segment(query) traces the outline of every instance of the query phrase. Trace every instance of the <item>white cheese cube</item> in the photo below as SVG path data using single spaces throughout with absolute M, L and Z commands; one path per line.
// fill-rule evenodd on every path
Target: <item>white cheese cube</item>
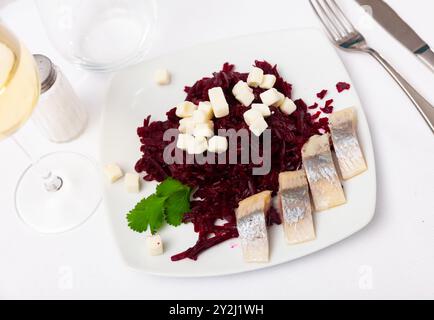
M 120 179 L 123 175 L 123 172 L 120 167 L 116 164 L 109 164 L 105 166 L 104 169 L 105 174 L 111 183 L 113 183 Z
M 125 181 L 124 179 L 125 185 L 125 187 L 128 193 L 139 193 L 140 189 L 140 178 L 138 174 L 136 173 L 127 173 L 125 176 Z
M 221 87 L 217 87 L 210 89 L 208 92 L 209 97 L 213 110 L 214 114 L 216 118 L 222 118 L 228 115 L 229 115 L 229 106 L 227 102 L 223 91 Z
M 296 111 L 297 107 L 294 102 L 290 99 L 289 98 L 285 98 L 283 103 L 280 107 L 281 111 L 286 114 L 289 115 Z
M 197 106 L 191 102 L 187 101 L 185 101 L 178 105 L 176 111 L 176 115 L 181 118 L 193 117 L 192 116 L 194 111 L 197 110 Z
M 251 71 L 248 76 L 247 83 L 250 87 L 254 87 L 255 88 L 259 86 L 262 82 L 263 81 L 264 73 L 262 69 L 255 67 L 251 70 Z
M 182 133 L 178 135 L 177 146 L 177 148 L 185 151 L 186 150 L 190 144 L 194 142 L 194 137 L 190 134 L 184 134 Z
M 279 107 L 283 104 L 286 97 L 282 94 L 283 93 L 278 92 L 277 93 L 279 97 L 279 100 L 274 104 L 271 106 L 275 107 Z
M 246 89 L 242 89 L 240 93 L 236 96 L 236 99 L 245 106 L 247 107 L 251 105 L 255 98 L 255 96 L 250 90 Z
M 265 89 L 269 89 L 273 88 L 275 84 L 277 79 L 275 75 L 267 74 L 268 75 L 264 75 L 262 83 L 260 84 L 260 88 Z
M 181 133 L 185 133 L 192 134 L 195 126 L 195 122 L 193 118 L 192 117 L 188 117 L 180 120 L 179 123 L 180 124 L 178 129 Z
M 222 153 L 227 151 L 228 147 L 228 142 L 226 137 L 216 136 L 215 136 L 208 140 L 208 151 L 214 153 Z
M 250 90 L 248 91 L 253 92 L 253 89 L 249 87 L 247 83 L 241 80 L 233 87 L 233 88 L 232 92 L 235 97 L 237 96 L 245 89 Z
M 215 116 L 214 115 L 211 103 L 207 101 L 205 102 L 200 102 L 198 106 L 198 110 L 203 111 L 206 115 L 208 120 L 213 120 L 211 119 Z
M 204 111 L 200 110 L 195 110 L 192 117 L 195 124 L 204 123 L 209 121 L 207 114 Z
M 255 121 L 258 119 L 263 118 L 263 116 L 261 112 L 257 110 L 253 109 L 250 109 L 243 114 L 244 119 L 247 125 L 249 126 Z
M 280 96 L 278 91 L 274 88 L 272 88 L 260 94 L 260 97 L 263 103 L 264 104 L 268 106 L 272 106 L 277 103 L 281 100 L 281 96 Z
M 214 136 L 214 126 L 212 122 L 210 121 L 209 121 L 205 123 L 200 123 L 196 124 L 193 134 L 196 137 L 204 137 L 209 138 L 213 136 Z
M 166 69 L 159 69 L 155 71 L 154 76 L 154 81 L 159 85 L 166 85 L 170 84 L 171 80 L 171 76 L 168 70 Z
M 256 119 L 254 122 L 253 121 L 249 127 L 250 131 L 258 137 L 262 135 L 264 131 L 268 128 L 268 124 L 267 123 L 263 117 Z
M 163 254 L 164 250 L 163 243 L 160 235 L 153 235 L 151 236 L 147 236 L 146 239 L 146 243 L 148 254 L 151 256 L 158 256 Z
M 202 154 L 204 152 L 208 149 L 208 143 L 206 138 L 205 137 L 197 136 L 199 137 L 194 137 L 194 140 L 188 145 L 187 149 L 187 153 L 194 155 Z
M 267 105 L 263 104 L 252 104 L 251 108 L 254 110 L 259 111 L 262 115 L 263 117 L 267 117 L 271 116 L 271 111 L 269 107 Z

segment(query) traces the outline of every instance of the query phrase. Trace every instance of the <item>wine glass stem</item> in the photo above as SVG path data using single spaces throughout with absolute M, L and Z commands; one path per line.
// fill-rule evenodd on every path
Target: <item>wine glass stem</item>
M 51 171 L 35 162 L 30 154 L 16 138 L 15 136 L 10 137 L 18 147 L 35 167 L 38 168 L 43 185 L 47 192 L 54 192 L 58 191 L 62 188 L 63 184 L 63 180 L 61 177 L 54 175 Z

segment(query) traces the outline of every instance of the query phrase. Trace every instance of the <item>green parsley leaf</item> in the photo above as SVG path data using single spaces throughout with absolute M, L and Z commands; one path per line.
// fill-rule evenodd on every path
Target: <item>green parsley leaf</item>
M 168 178 L 157 187 L 156 193 L 140 201 L 136 206 L 127 216 L 128 224 L 131 229 L 137 232 L 141 233 L 150 228 L 152 234 L 155 234 L 162 226 L 165 219 L 171 226 L 179 226 L 182 222 L 184 214 L 190 211 L 190 200 L 191 188 L 172 178 Z
M 191 189 L 189 187 L 184 185 L 179 181 L 172 178 L 167 178 L 165 181 L 160 184 L 157 188 L 157 192 L 156 192 L 158 196 L 168 197 L 177 192 L 182 190 L 189 189 L 187 190 Z
M 189 187 L 172 194 L 166 201 L 165 205 L 166 211 L 165 209 L 165 214 L 167 223 L 173 226 L 179 226 L 182 222 L 183 217 L 185 213 L 190 212 L 190 191 Z
M 131 229 L 137 232 L 143 232 L 147 230 L 149 225 L 152 234 L 155 234 L 162 225 L 164 221 L 164 204 L 167 198 L 165 197 L 159 197 L 156 195 L 152 195 L 149 197 L 144 199 L 136 205 L 136 206 L 127 216 L 128 224 Z

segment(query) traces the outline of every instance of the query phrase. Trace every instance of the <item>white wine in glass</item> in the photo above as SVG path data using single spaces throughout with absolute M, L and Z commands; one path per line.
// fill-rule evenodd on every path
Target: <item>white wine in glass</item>
M 95 163 L 88 158 L 80 154 L 71 152 L 56 152 L 44 156 L 30 165 L 21 176 L 15 190 L 15 204 L 18 215 L 23 221 L 37 231 L 44 233 L 59 233 L 68 231 L 81 225 L 95 212 L 101 201 L 100 182 L 99 171 Z M 14 35 L 4 26 L 0 24 L 0 141 L 16 132 L 30 117 L 37 104 L 40 93 L 40 82 L 38 68 L 32 55 Z M 19 147 L 31 158 L 28 152 L 13 138 Z
M 31 54 L 15 39 L 10 32 L 0 26 L 0 140 L 6 138 L 14 132 L 23 124 L 27 121 L 36 105 L 40 91 L 40 83 L 34 60 Z M 10 111 L 13 107 L 13 112 Z

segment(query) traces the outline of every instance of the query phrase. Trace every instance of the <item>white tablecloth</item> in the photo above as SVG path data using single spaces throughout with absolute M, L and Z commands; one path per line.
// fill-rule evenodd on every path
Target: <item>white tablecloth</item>
M 368 56 L 339 52 L 353 79 L 361 97 L 372 129 L 378 169 L 378 202 L 375 219 L 367 228 L 347 240 L 318 253 L 291 263 L 262 271 L 227 277 L 202 279 L 177 279 L 154 277 L 131 269 L 123 264 L 105 214 L 101 208 L 83 227 L 63 235 L 45 236 L 32 231 L 17 218 L 14 210 L 13 193 L 18 178 L 29 162 L 11 140 L 0 141 L 0 298 L 141 298 L 145 299 L 182 298 L 236 299 L 271 298 L 281 299 L 322 298 L 434 298 L 434 150 L 433 135 L 405 95 L 377 63 Z M 307 0 L 279 1 L 228 0 L 212 1 L 188 0 L 182 1 L 158 0 L 159 14 L 157 38 L 149 57 L 197 44 L 237 35 L 285 28 L 319 26 Z M 47 142 L 30 122 L 16 134 L 17 139 L 36 157 L 55 150 L 75 150 L 97 158 L 100 113 L 103 107 L 105 92 L 110 79 L 110 74 L 92 74 L 76 68 L 61 58 L 47 39 L 32 0 L 7 1 L 0 2 L 0 17 L 26 44 L 32 52 L 40 52 L 49 55 L 71 80 L 80 96 L 88 106 L 91 116 L 90 126 L 84 135 L 71 144 L 57 145 Z M 363 16 L 359 7 L 352 0 L 339 0 L 355 22 L 366 35 L 370 43 L 386 56 L 430 101 L 434 103 L 434 75 L 375 23 Z M 426 41 L 434 46 L 434 2 L 429 0 L 397 1 L 389 2 L 420 34 Z

